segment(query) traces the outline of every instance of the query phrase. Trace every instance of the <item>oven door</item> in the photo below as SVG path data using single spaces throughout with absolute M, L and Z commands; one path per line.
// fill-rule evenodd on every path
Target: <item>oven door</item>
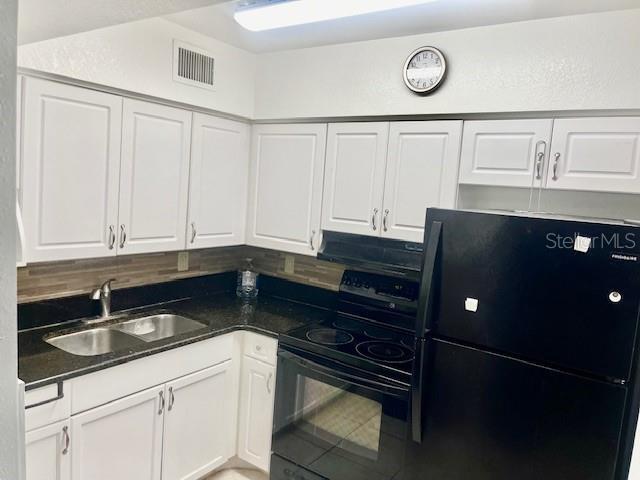
M 402 469 L 409 422 L 409 386 L 323 357 L 288 346 L 279 348 L 273 440 L 274 458 L 278 457 L 274 467 L 286 459 L 289 463 L 287 470 L 292 471 L 291 465 L 296 465 L 299 478 L 324 478 L 332 480 L 389 480 Z M 271 478 L 287 478 L 286 474 L 272 467 Z

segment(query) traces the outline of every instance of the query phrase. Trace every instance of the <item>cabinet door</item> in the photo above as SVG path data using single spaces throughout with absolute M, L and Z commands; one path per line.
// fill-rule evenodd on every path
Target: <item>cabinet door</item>
M 464 129 L 461 154 L 460 183 L 467 184 L 521 187 L 541 186 L 543 182 L 545 161 L 551 137 L 552 119 L 533 119 L 526 120 L 469 121 L 464 123 Z
M 62 421 L 26 433 L 26 480 L 70 480 L 70 460 L 71 450 L 69 426 L 69 421 Z
M 553 189 L 640 193 L 640 117 L 588 118 L 554 120 L 554 124 L 550 163 L 548 172 L 547 187 Z
M 310 255 L 316 255 L 320 237 L 320 215 L 322 204 L 322 188 L 324 172 L 324 157 L 326 137 L 326 124 L 284 124 L 282 125 L 257 125 L 252 128 L 252 145 L 250 171 L 248 217 L 247 243 L 251 245 Z
M 182 378 L 167 384 L 167 408 L 165 416 L 163 458 L 163 480 L 186 480 L 197 479 L 217 468 L 230 458 L 234 453 L 233 434 L 235 416 L 233 411 L 235 398 L 231 393 L 233 384 L 231 376 L 231 360 Z
M 462 121 L 446 121 L 440 122 L 426 121 L 424 122 L 395 122 L 390 124 L 389 148 L 387 161 L 382 218 L 382 236 L 417 242 L 422 242 L 427 207 L 455 208 L 457 191 L 458 163 L 462 130 Z
M 72 445 L 72 479 L 111 480 L 159 480 L 161 476 L 162 444 L 164 400 L 164 386 L 152 388 L 71 417 Z
M 271 452 L 271 442 L 274 404 L 275 368 L 251 357 L 244 356 L 241 372 L 240 393 L 240 405 L 238 443 L 238 456 L 258 468 L 268 472 Z
M 116 229 L 118 210 L 118 183 L 120 167 L 121 116 L 122 104 L 121 97 L 80 88 L 26 77 L 23 87 L 24 103 L 22 113 L 22 204 L 26 243 L 26 257 L 31 262 L 106 256 L 115 255 L 114 237 L 111 231 Z
M 189 198 L 188 248 L 203 248 L 244 244 L 246 195 L 249 152 L 249 126 L 245 124 L 196 113 L 193 118 L 193 125 Z
M 126 254 L 178 250 L 185 248 L 186 225 L 188 196 L 191 112 L 165 106 L 133 100 L 125 99 L 123 116 L 122 167 L 120 189 L 118 254 Z
M 385 122 L 379 123 L 346 123 L 329 125 L 327 144 L 326 171 L 323 199 L 323 229 L 354 234 L 379 235 L 383 195 L 389 124 Z

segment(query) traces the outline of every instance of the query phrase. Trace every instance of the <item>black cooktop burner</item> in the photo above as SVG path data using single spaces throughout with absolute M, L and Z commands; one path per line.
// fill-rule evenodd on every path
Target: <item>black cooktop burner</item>
M 306 334 L 307 339 L 312 342 L 324 345 L 344 345 L 352 342 L 354 339 L 353 335 L 345 331 L 331 328 L 320 328 L 308 331 Z
M 411 361 L 414 355 L 412 350 L 409 348 L 400 344 L 383 341 L 368 341 L 360 343 L 356 347 L 356 351 L 361 355 L 366 358 L 387 363 L 403 363 Z

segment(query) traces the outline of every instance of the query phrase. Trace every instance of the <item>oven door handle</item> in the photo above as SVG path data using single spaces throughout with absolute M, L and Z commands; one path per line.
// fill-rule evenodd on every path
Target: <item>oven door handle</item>
M 285 361 L 290 362 L 305 370 L 314 372 L 318 374 L 335 380 L 347 382 L 355 386 L 375 391 L 382 394 L 402 397 L 406 397 L 409 391 L 408 387 L 397 386 L 386 382 L 381 382 L 345 372 L 341 371 L 337 371 L 333 368 L 324 366 L 305 358 L 285 350 L 281 350 L 278 354 Z

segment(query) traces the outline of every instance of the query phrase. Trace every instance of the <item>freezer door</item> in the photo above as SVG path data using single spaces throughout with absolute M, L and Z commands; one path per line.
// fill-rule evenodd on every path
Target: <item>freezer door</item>
M 593 374 L 597 376 L 628 380 L 634 351 L 640 301 L 640 228 L 627 226 L 492 214 L 430 209 L 427 213 L 427 239 L 433 224 L 441 228 L 438 256 L 434 270 L 432 308 L 426 326 L 437 337 L 450 339 L 514 355 L 549 365 Z
M 428 340 L 421 443 L 411 441 L 403 471 L 397 480 L 610 480 L 614 478 L 626 395 L 625 387 L 564 373 L 505 357 L 441 341 Z

